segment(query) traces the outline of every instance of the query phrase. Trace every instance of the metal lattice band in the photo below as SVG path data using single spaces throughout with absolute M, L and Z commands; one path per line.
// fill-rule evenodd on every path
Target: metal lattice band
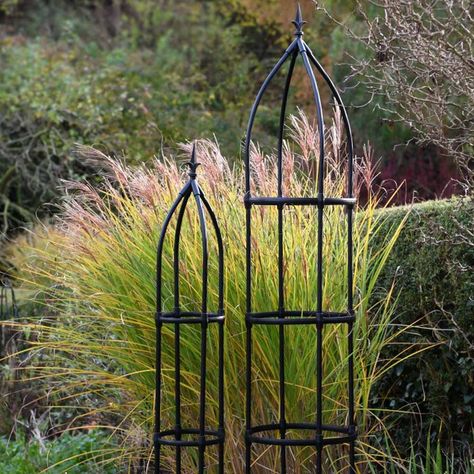
M 223 275 L 223 247 L 221 235 L 216 217 L 196 179 L 196 170 L 199 165 L 196 161 L 196 151 L 193 145 L 191 160 L 187 163 L 190 169 L 188 181 L 180 192 L 167 215 L 163 224 L 157 250 L 156 313 L 156 363 L 155 428 L 154 440 L 155 452 L 155 472 L 160 473 L 161 446 L 175 446 L 175 473 L 181 473 L 182 455 L 181 451 L 183 447 L 193 447 L 198 449 L 198 472 L 203 474 L 205 467 L 205 448 L 212 445 L 218 445 L 218 473 L 224 473 L 224 407 L 223 366 L 224 332 Z M 202 253 L 202 291 L 199 312 L 181 311 L 179 277 L 180 267 L 180 242 L 183 219 L 190 197 L 194 197 L 200 226 Z M 180 327 L 183 323 L 200 327 L 201 336 L 200 363 L 199 422 L 197 427 L 183 427 L 181 421 L 181 369 L 180 346 Z M 174 381 L 175 385 L 174 396 L 175 423 L 173 429 L 161 430 L 162 350 L 162 329 L 164 324 L 174 325 Z M 206 363 L 208 327 L 212 323 L 218 324 L 218 428 L 210 430 L 206 428 L 206 382 L 207 370 Z M 174 237 L 173 256 L 174 282 L 174 309 L 170 311 L 163 311 L 162 271 L 164 242 L 171 220 L 177 211 L 177 217 Z M 210 219 L 217 240 L 218 260 L 218 307 L 216 312 L 208 312 L 208 277 L 209 253 L 206 214 Z
M 294 22 L 296 29 L 295 38 L 262 84 L 251 110 L 244 149 L 246 173 L 245 178 L 246 239 L 246 472 L 251 473 L 251 453 L 253 444 L 280 446 L 280 471 L 286 474 L 287 466 L 286 446 L 310 446 L 316 449 L 316 473 L 321 474 L 323 449 L 326 445 L 349 444 L 349 472 L 355 473 L 355 451 L 356 429 L 354 415 L 353 334 L 354 313 L 353 308 L 352 217 L 355 200 L 353 196 L 353 144 L 349 120 L 341 98 L 334 84 L 302 38 L 304 23 L 299 5 Z M 282 161 L 285 118 L 289 90 L 295 64 L 299 55 L 310 81 L 317 113 L 316 117 L 319 137 L 319 156 L 317 186 L 317 197 L 284 197 L 283 192 L 283 165 Z M 316 310 L 288 310 L 285 306 L 284 255 L 284 242 L 283 222 L 285 206 L 314 206 L 317 210 L 317 293 Z M 285 400 L 284 329 L 286 325 L 316 325 L 316 418 L 314 423 L 290 423 L 286 421 Z M 264 94 L 272 80 L 288 59 L 290 61 L 281 105 L 277 154 L 277 196 L 259 197 L 251 196 L 250 161 L 250 150 L 254 123 L 258 107 Z M 278 308 L 274 311 L 252 312 L 252 210 L 253 206 L 276 206 L 278 215 Z M 252 327 L 261 324 L 279 326 L 279 422 L 254 426 L 252 422 Z M 323 310 L 323 212 L 325 207 L 334 205 L 345 206 L 347 213 L 347 287 L 347 311 L 342 314 Z M 348 394 L 347 423 L 341 427 L 323 424 L 323 326 L 335 323 L 347 323 L 348 353 Z M 320 95 L 313 68 L 317 70 L 329 88 L 341 113 L 347 139 L 348 167 L 347 197 L 325 197 L 324 192 L 324 121 Z M 305 440 L 288 437 L 289 430 L 302 430 L 306 435 Z M 275 431 L 280 433 L 278 437 L 271 435 Z

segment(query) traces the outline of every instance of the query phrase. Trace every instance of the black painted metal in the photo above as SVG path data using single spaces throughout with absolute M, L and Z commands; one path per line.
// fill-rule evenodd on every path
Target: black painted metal
M 223 281 L 224 259 L 222 238 L 216 217 L 197 181 L 196 170 L 199 164 L 196 160 L 196 151 L 193 145 L 191 160 L 187 163 L 190 169 L 188 181 L 178 195 L 164 221 L 159 239 L 157 255 L 156 304 L 156 362 L 155 427 L 154 441 L 155 451 L 155 472 L 160 473 L 161 446 L 175 446 L 175 472 L 180 474 L 182 461 L 182 447 L 198 447 L 198 472 L 203 474 L 205 467 L 205 450 L 207 446 L 218 445 L 218 473 L 224 473 L 224 371 L 223 367 L 224 347 L 224 320 Z M 195 201 L 200 225 L 202 252 L 202 280 L 201 311 L 197 312 L 182 311 L 180 301 L 179 275 L 180 269 L 180 242 L 183 219 L 188 202 L 192 195 Z M 198 427 L 183 427 L 181 423 L 181 368 L 180 345 L 180 328 L 182 324 L 200 325 L 201 333 L 199 416 Z M 175 392 L 174 397 L 175 407 L 175 424 L 172 429 L 161 430 L 162 348 L 162 332 L 163 324 L 173 324 L 175 337 L 174 356 Z M 215 430 L 206 428 L 206 384 L 207 368 L 206 363 L 208 327 L 209 323 L 216 323 L 218 327 L 218 426 Z M 174 280 L 174 309 L 170 311 L 163 311 L 162 272 L 164 241 L 172 218 L 178 210 L 175 230 L 173 254 Z M 218 307 L 216 312 L 208 312 L 208 266 L 209 262 L 206 214 L 209 218 L 216 236 L 218 251 Z
M 316 450 L 316 473 L 321 474 L 323 467 L 322 459 L 324 446 L 338 444 L 349 444 L 349 473 L 355 473 L 355 453 L 356 429 L 354 415 L 353 334 L 354 313 L 353 298 L 352 214 L 355 201 L 353 194 L 353 146 L 351 129 L 347 113 L 337 89 L 303 39 L 303 21 L 299 4 L 294 22 L 296 29 L 295 38 L 271 71 L 261 86 L 250 113 L 244 149 L 245 161 L 246 254 L 246 412 L 246 472 L 251 473 L 251 453 L 253 444 L 280 446 L 280 471 L 285 474 L 287 470 L 286 450 L 287 446 L 313 446 Z M 300 55 L 311 84 L 315 104 L 319 138 L 319 159 L 317 189 L 317 197 L 283 197 L 283 169 L 282 158 L 285 117 L 289 90 L 295 64 Z M 317 210 L 317 293 L 316 310 L 288 310 L 285 306 L 284 258 L 283 249 L 284 234 L 283 229 L 284 207 L 299 205 L 314 206 Z M 286 421 L 285 402 L 284 327 L 288 325 L 300 325 L 311 324 L 316 326 L 317 359 L 316 364 L 316 423 L 290 423 Z M 289 58 L 290 62 L 281 104 L 277 157 L 277 196 L 259 197 L 251 195 L 250 160 L 250 149 L 255 118 L 261 100 L 271 81 Z M 252 311 L 252 206 L 277 206 L 278 215 L 278 308 L 274 311 L 256 313 Z M 256 324 L 279 325 L 279 422 L 256 426 L 252 425 L 252 327 Z M 347 283 L 347 311 L 342 314 L 323 310 L 323 262 L 324 206 L 341 205 L 346 207 L 348 232 L 347 245 L 348 278 Z M 348 343 L 348 405 L 347 424 L 343 426 L 331 426 L 323 423 L 323 373 L 322 352 L 323 331 L 325 324 L 346 323 Z M 313 68 L 317 70 L 331 91 L 341 113 L 347 139 L 348 164 L 347 169 L 347 197 L 341 198 L 324 196 L 324 120 L 320 95 Z M 289 430 L 302 430 L 308 433 L 307 439 L 291 439 L 286 436 Z M 279 437 L 271 436 L 272 431 L 279 431 Z M 335 432 L 337 436 L 327 435 Z

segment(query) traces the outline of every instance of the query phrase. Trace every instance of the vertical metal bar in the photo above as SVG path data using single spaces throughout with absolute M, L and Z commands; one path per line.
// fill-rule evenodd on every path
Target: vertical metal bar
M 354 374 L 353 353 L 354 349 L 353 338 L 353 323 L 348 324 L 348 397 L 348 423 L 350 428 L 350 434 L 355 434 L 354 429 Z M 355 440 L 351 440 L 349 447 L 349 471 L 351 474 L 355 474 Z
M 282 98 L 278 141 L 277 162 L 278 170 L 277 175 L 278 197 L 282 197 L 283 193 L 283 146 L 285 118 L 289 89 L 296 59 L 299 52 L 295 49 L 292 54 Z M 285 334 L 284 325 L 279 325 L 279 386 L 280 390 L 279 397 L 280 405 L 279 410 L 280 438 L 285 440 L 286 436 L 285 387 Z M 278 209 L 278 299 L 279 317 L 284 317 L 285 306 L 284 283 L 284 267 L 283 228 L 283 206 L 279 204 Z M 286 455 L 286 448 L 283 444 L 280 448 L 280 470 L 282 474 L 286 473 L 287 466 Z
M 180 368 L 180 325 L 175 323 L 175 349 L 174 347 L 175 355 L 175 431 L 177 440 L 181 440 L 181 391 Z M 175 450 L 176 473 L 181 473 L 181 446 L 177 446 Z
M 284 329 L 284 325 L 279 325 L 279 403 L 280 401 L 279 412 L 280 438 L 285 440 L 286 434 L 285 394 L 285 358 Z M 279 204 L 278 209 L 278 262 L 279 312 L 279 316 L 283 318 L 284 312 L 284 293 L 283 244 L 283 206 Z M 286 447 L 282 444 L 280 451 L 280 473 L 286 474 Z M 281 184 L 279 180 L 279 186 Z
M 245 161 L 245 176 L 246 198 L 250 198 L 250 154 L 251 134 L 257 110 L 263 96 L 271 80 L 277 73 L 295 48 L 296 44 L 296 40 L 294 40 L 274 67 L 266 78 L 259 91 L 252 107 L 247 128 L 244 151 Z M 251 443 L 249 439 L 251 426 L 251 389 L 252 379 L 251 375 L 252 361 L 252 324 L 246 320 L 246 444 L 246 458 L 245 456 L 246 473 L 250 473 L 251 467 Z M 249 314 L 252 308 L 251 299 L 251 209 L 250 205 L 246 204 L 246 310 Z
M 317 324 L 317 352 L 316 359 L 317 381 L 317 400 L 316 427 L 317 451 L 316 470 L 317 474 L 322 474 L 322 447 L 323 435 L 322 426 L 323 422 L 322 411 L 322 392 L 323 370 L 322 356 L 323 334 L 322 314 L 323 308 L 323 258 L 324 190 L 324 126 L 322 106 L 319 91 L 315 77 L 309 61 L 304 41 L 299 36 L 298 40 L 299 50 L 303 60 L 304 65 L 310 81 L 316 106 L 319 140 L 318 187 L 318 214 L 317 218 L 318 222 L 317 237 L 317 311 L 319 320 Z
M 174 342 L 175 364 L 175 427 L 176 439 L 181 440 L 181 374 L 180 343 L 180 324 L 174 324 L 175 339 Z M 177 316 L 180 312 L 180 296 L 179 273 L 179 251 L 181 230 L 184 214 L 190 193 L 187 193 L 184 197 L 179 211 L 175 231 L 174 254 L 174 311 Z M 181 473 L 181 446 L 177 446 L 175 451 L 176 467 L 176 472 Z
M 218 324 L 218 432 L 221 439 L 218 446 L 218 474 L 224 474 L 224 384 L 224 321 L 219 321 Z M 209 215 L 215 231 L 218 248 L 218 314 L 224 314 L 224 251 L 222 237 L 217 221 L 216 217 L 203 192 L 201 190 L 201 199 Z
M 353 358 L 354 346 L 353 323 L 348 324 L 348 423 L 350 427 L 351 434 L 355 434 L 354 397 L 354 363 Z M 348 290 L 348 311 L 351 315 L 354 311 L 353 304 L 353 209 L 351 205 L 347 209 L 347 227 L 348 231 L 347 246 L 347 253 L 348 257 L 347 262 L 347 272 L 348 276 L 347 280 Z M 352 137 L 348 138 L 349 144 L 348 183 L 348 196 L 353 197 L 353 164 Z M 351 440 L 349 448 L 349 459 L 350 473 L 355 474 L 356 470 L 355 457 L 355 440 Z
M 246 411 L 245 409 L 246 417 L 245 456 L 245 473 L 250 474 L 251 470 L 251 443 L 249 439 L 251 427 L 251 409 L 252 387 L 252 378 L 251 374 L 252 366 L 252 324 L 246 319 Z M 251 207 L 247 205 L 246 210 L 246 310 L 247 314 L 251 312 L 252 308 L 251 289 L 251 276 L 252 272 L 251 265 Z M 248 168 L 245 175 L 249 175 Z
M 205 461 L 205 416 L 206 394 L 206 372 L 207 366 L 206 362 L 207 340 L 207 323 L 206 316 L 203 314 L 201 326 L 201 354 L 200 377 L 201 377 L 200 384 L 200 393 L 199 402 L 200 406 L 199 415 L 199 443 L 200 441 L 199 449 L 198 470 L 200 474 L 204 473 Z
M 201 352 L 200 375 L 199 419 L 199 445 L 198 470 L 200 474 L 204 473 L 205 461 L 205 432 L 206 380 L 207 360 L 206 362 L 207 344 L 207 329 L 208 325 L 207 306 L 208 282 L 208 243 L 206 222 L 200 196 L 200 191 L 194 179 L 191 184 L 197 207 L 201 231 L 202 247 L 202 291 L 201 314 Z
M 156 438 L 161 430 L 161 377 L 159 374 L 157 382 L 156 380 L 155 413 L 155 474 L 160 474 L 161 456 L 161 445 L 156 439 Z M 162 322 L 158 321 L 156 325 L 156 372 L 161 373 L 162 355 Z
M 308 46 L 306 45 L 309 57 L 312 62 L 321 74 L 330 88 L 339 107 L 345 128 L 346 134 L 348 152 L 347 193 L 348 197 L 353 197 L 353 141 L 352 132 L 347 112 L 340 95 L 332 80 L 318 61 Z M 354 374 L 353 353 L 354 349 L 353 336 L 353 323 L 348 323 L 348 424 L 354 435 L 355 418 L 354 413 L 355 409 L 354 402 Z M 348 313 L 353 314 L 353 210 L 352 206 L 347 206 L 347 227 L 348 231 L 347 246 L 347 257 Z M 355 440 L 350 442 L 349 451 L 349 458 L 350 472 L 355 474 Z
M 162 303 L 162 266 L 164 241 L 169 224 L 174 213 L 184 196 L 189 193 L 189 182 L 180 193 L 178 197 L 174 202 L 164 221 L 160 235 L 157 250 L 156 273 L 156 354 L 155 381 L 155 417 L 154 421 L 155 427 L 154 445 L 155 449 L 155 473 L 159 474 L 160 470 L 161 452 L 161 445 L 158 439 L 161 428 L 161 376 L 162 354 L 162 323 L 160 317 L 163 310 Z
M 219 340 L 218 357 L 218 396 L 219 411 L 218 416 L 218 432 L 222 439 L 218 446 L 218 474 L 224 474 L 224 456 L 225 452 L 224 439 L 223 440 L 224 434 L 224 364 L 224 322 L 220 321 L 218 324 L 218 338 Z

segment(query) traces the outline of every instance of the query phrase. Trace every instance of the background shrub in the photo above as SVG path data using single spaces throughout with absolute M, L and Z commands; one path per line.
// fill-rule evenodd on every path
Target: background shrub
M 264 50 L 276 34 L 272 25 L 256 27 L 255 19 L 243 11 L 236 16 L 223 4 L 177 2 L 173 7 L 157 6 L 155 2 L 138 0 L 127 6 L 116 3 L 116 11 L 110 12 L 104 2 L 47 2 L 35 1 L 28 5 L 21 2 L 13 2 L 8 10 L 12 15 L 0 20 L 0 27 L 10 34 L 0 35 L 0 227 L 2 234 L 33 221 L 36 216 L 50 215 L 56 208 L 43 205 L 56 202 L 60 180 L 96 179 L 97 171 L 72 154 L 75 143 L 86 143 L 97 147 L 111 155 L 120 156 L 127 150 L 127 161 L 134 163 L 151 159 L 154 154 L 189 136 L 219 135 L 224 148 L 237 155 L 243 127 L 251 101 L 252 77 L 263 74 L 258 58 L 261 51 L 252 47 L 258 44 Z
M 417 417 L 407 416 L 398 423 L 393 435 L 397 440 L 397 445 L 409 449 L 411 439 L 424 439 L 430 430 L 434 435 L 441 426 L 443 446 L 463 450 L 463 445 L 471 443 L 474 417 L 474 327 L 473 323 L 474 307 L 474 247 L 472 243 L 474 224 L 474 202 L 470 198 L 428 202 L 414 205 L 379 281 L 380 287 L 385 287 L 395 280 L 395 290 L 398 294 L 394 322 L 400 324 L 422 323 L 433 330 L 405 332 L 402 339 L 410 343 L 428 341 L 438 346 L 420 356 L 402 362 L 385 376 L 374 394 L 379 405 L 388 409 L 410 409 L 423 415 Z M 405 207 L 383 210 L 387 218 L 384 225 L 392 225 L 405 217 Z M 393 350 L 387 353 L 388 358 L 393 355 Z
M 0 473 L 5 474 L 30 474 L 42 472 L 46 469 L 48 473 L 55 474 L 65 473 L 72 474 L 117 474 L 116 470 L 109 465 L 104 465 L 104 461 L 108 459 L 114 451 L 114 447 L 107 435 L 99 430 L 92 430 L 74 434 L 67 433 L 52 439 L 35 439 L 28 441 L 19 435 L 15 441 L 0 437 Z

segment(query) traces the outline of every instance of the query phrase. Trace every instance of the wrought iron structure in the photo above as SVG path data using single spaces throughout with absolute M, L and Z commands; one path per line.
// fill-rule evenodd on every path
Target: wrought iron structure
M 322 451 L 326 445 L 343 444 L 349 445 L 349 472 L 355 473 L 355 452 L 356 430 L 354 415 L 353 334 L 354 315 L 353 306 L 353 276 L 352 223 L 355 200 L 353 196 L 353 145 L 350 125 L 347 113 L 336 87 L 303 39 L 303 28 L 304 22 L 299 4 L 296 17 L 292 23 L 296 26 L 295 38 L 273 68 L 261 86 L 251 110 L 246 136 L 244 153 L 245 163 L 246 255 L 246 472 L 251 473 L 251 453 L 253 444 L 280 446 L 280 471 L 286 474 L 287 466 L 286 448 L 293 446 L 313 446 L 316 452 L 315 471 L 319 474 L 323 472 Z M 283 195 L 283 147 L 285 120 L 289 90 L 296 61 L 299 55 L 302 59 L 305 71 L 309 78 L 316 107 L 316 118 L 319 136 L 319 150 L 317 188 L 317 195 L 313 197 L 287 197 Z M 285 302 L 284 256 L 284 233 L 283 229 L 284 209 L 288 206 L 313 206 L 317 211 L 317 293 L 315 309 L 287 309 Z M 303 423 L 287 422 L 285 402 L 285 329 L 286 325 L 316 325 L 316 418 L 314 423 Z M 251 162 L 250 151 L 254 122 L 260 102 L 270 83 L 288 59 L 290 61 L 281 104 L 277 154 L 277 183 L 276 196 L 252 196 L 251 191 Z M 266 312 L 253 312 L 252 307 L 252 209 L 256 206 L 276 206 L 278 215 L 278 309 Z M 279 422 L 253 426 L 252 421 L 252 327 L 261 324 L 279 326 Z M 323 245 L 324 207 L 333 205 L 346 207 L 347 214 L 347 311 L 342 313 L 328 311 L 323 308 Z M 323 424 L 323 331 L 326 324 L 347 323 L 348 353 L 348 396 L 347 421 L 342 427 Z M 316 69 L 329 88 L 341 113 L 347 139 L 348 164 L 347 169 L 347 197 L 324 196 L 325 151 L 324 146 L 324 120 L 320 94 L 313 67 Z M 292 438 L 287 435 L 290 430 L 302 430 L 306 438 Z M 271 434 L 279 432 L 276 437 Z
M 16 301 L 15 292 L 9 278 L 3 277 L 0 281 L 0 356 L 2 356 L 6 343 L 6 328 L 2 324 L 2 322 L 17 319 L 18 315 L 18 307 Z
M 194 144 L 189 165 L 188 180 L 170 209 L 164 221 L 158 243 L 156 283 L 156 357 L 155 432 L 154 436 L 155 456 L 155 472 L 160 473 L 161 446 L 171 446 L 175 448 L 175 472 L 181 472 L 182 448 L 191 447 L 198 448 L 198 472 L 203 474 L 205 467 L 205 448 L 212 445 L 218 445 L 218 473 L 224 473 L 224 369 L 223 365 L 224 353 L 224 320 L 223 281 L 224 259 L 222 238 L 216 217 L 197 180 L 196 170 L 199 164 L 196 160 L 196 149 Z M 200 305 L 200 312 L 182 311 L 180 299 L 180 242 L 183 220 L 188 202 L 193 195 L 198 215 L 201 236 L 202 254 L 202 289 Z M 183 427 L 181 420 L 181 368 L 180 345 L 180 328 L 182 324 L 200 326 L 201 335 L 200 362 L 199 420 L 198 427 Z M 173 429 L 161 430 L 162 350 L 163 346 L 162 331 L 164 323 L 174 326 L 174 397 L 175 423 Z M 208 330 L 211 323 L 218 325 L 218 427 L 211 430 L 206 428 L 206 388 L 207 368 L 206 363 Z M 177 211 L 177 215 L 173 246 L 174 296 L 174 307 L 172 311 L 163 310 L 162 274 L 164 243 L 171 220 Z M 216 312 L 209 312 L 208 305 L 209 251 L 206 213 L 209 218 L 215 234 L 217 244 L 218 278 L 218 307 Z

